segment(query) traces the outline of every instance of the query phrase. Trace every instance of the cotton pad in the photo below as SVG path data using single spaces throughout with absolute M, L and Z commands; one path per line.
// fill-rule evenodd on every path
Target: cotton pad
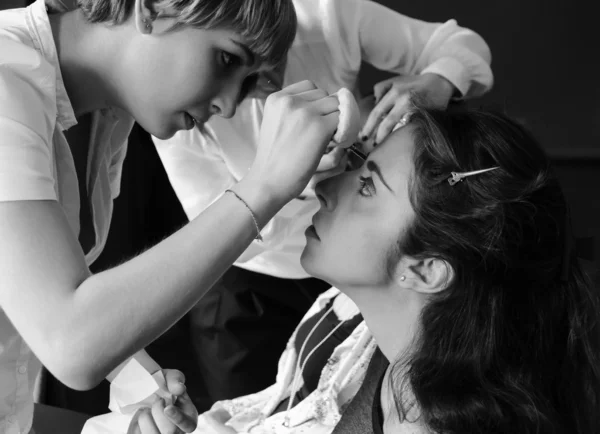
M 339 119 L 337 128 L 332 141 L 338 146 L 346 148 L 351 146 L 356 141 L 360 128 L 360 111 L 357 103 L 352 93 L 347 88 L 341 88 L 334 94 L 337 98 L 339 102 L 338 108 L 339 110 Z

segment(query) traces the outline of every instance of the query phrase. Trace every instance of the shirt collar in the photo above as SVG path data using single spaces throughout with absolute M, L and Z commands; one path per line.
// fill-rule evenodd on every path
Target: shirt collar
M 28 22 L 32 39 L 37 48 L 48 62 L 53 66 L 56 72 L 56 93 L 57 115 L 57 122 L 62 130 L 66 130 L 77 124 L 76 117 L 65 87 L 60 68 L 57 51 L 46 7 L 45 0 L 38 0 L 28 8 Z M 56 1 L 52 6 L 56 6 Z

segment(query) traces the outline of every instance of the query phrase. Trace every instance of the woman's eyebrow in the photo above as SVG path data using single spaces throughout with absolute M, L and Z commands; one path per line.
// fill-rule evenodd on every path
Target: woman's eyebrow
M 394 193 L 394 192 L 387 183 L 383 177 L 381 171 L 380 167 L 372 160 L 368 160 L 366 164 L 366 168 L 370 171 L 376 173 L 385 187 L 391 192 Z

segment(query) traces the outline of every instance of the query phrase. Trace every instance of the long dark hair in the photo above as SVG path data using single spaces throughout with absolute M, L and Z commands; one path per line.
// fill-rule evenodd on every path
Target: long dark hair
M 402 418 L 406 416 L 410 399 L 418 405 L 423 422 L 434 432 L 447 434 L 496 433 L 592 434 L 600 432 L 600 306 L 598 292 L 592 288 L 569 244 L 568 207 L 559 184 L 541 147 L 526 129 L 502 114 L 460 109 L 443 112 L 416 109 L 411 119 L 415 142 L 414 171 L 409 194 L 417 217 L 400 243 L 399 252 L 418 258 L 437 257 L 450 264 L 455 273 L 447 288 L 434 296 L 422 312 L 419 337 L 409 358 L 395 363 L 392 378 L 398 409 Z M 496 170 L 470 177 L 452 186 L 447 181 L 451 173 L 489 168 L 499 166 Z

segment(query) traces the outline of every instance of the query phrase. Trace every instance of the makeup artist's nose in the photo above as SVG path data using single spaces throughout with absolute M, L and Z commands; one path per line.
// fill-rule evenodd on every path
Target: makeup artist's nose
M 239 85 L 228 83 L 222 87 L 220 92 L 215 96 L 211 102 L 211 114 L 220 116 L 226 118 L 232 118 L 235 114 L 241 89 Z

